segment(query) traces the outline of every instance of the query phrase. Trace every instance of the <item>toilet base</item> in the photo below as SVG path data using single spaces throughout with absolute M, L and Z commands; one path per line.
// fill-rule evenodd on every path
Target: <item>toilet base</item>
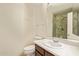
M 26 56 L 35 56 L 35 52 L 33 51 L 34 52 L 29 52 L 25 51 L 24 54 Z

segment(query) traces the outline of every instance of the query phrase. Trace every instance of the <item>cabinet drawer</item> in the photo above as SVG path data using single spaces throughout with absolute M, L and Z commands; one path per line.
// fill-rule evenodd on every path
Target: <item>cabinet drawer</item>
M 46 51 L 45 52 L 45 56 L 54 56 L 54 55 Z
M 42 56 L 39 52 L 35 51 L 35 56 Z
M 40 47 L 37 45 L 35 45 L 35 49 L 41 54 L 44 55 L 44 49 Z

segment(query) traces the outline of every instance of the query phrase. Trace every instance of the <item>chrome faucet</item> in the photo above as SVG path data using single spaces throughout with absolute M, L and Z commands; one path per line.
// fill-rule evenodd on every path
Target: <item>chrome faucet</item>
M 53 42 L 57 43 L 58 41 L 59 43 L 58 39 L 60 38 L 53 37 Z

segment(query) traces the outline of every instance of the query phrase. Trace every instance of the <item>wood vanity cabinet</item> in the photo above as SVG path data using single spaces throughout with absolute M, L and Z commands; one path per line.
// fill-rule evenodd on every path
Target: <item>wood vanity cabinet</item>
M 36 44 L 35 45 L 35 56 L 56 56 L 52 54 L 47 51 L 41 47 Z

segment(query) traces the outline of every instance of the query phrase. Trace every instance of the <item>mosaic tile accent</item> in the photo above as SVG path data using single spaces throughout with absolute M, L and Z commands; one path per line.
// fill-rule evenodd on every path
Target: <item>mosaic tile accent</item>
M 67 14 L 57 14 L 59 15 L 54 15 L 53 26 L 53 36 L 56 37 L 67 38 Z

